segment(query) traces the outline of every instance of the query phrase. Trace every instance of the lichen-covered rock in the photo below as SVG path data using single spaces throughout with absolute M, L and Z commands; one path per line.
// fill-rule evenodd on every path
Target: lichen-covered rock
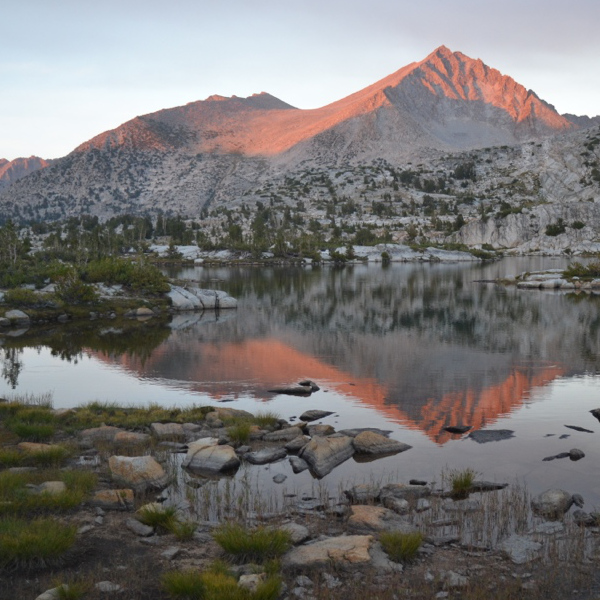
M 249 452 L 244 455 L 244 459 L 252 464 L 259 465 L 270 463 L 283 459 L 287 456 L 287 452 L 285 448 L 265 448 L 253 452 Z
M 150 428 L 153 435 L 160 440 L 181 440 L 185 439 L 186 433 L 182 424 L 178 423 L 161 423 L 157 422 L 151 424 Z
M 272 442 L 277 441 L 284 441 L 288 442 L 302 436 L 303 433 L 301 428 L 297 426 L 287 427 L 283 429 L 268 433 L 263 436 L 263 440 Z
M 119 484 L 124 485 L 133 489 L 137 492 L 142 492 L 151 489 L 159 489 L 165 487 L 168 483 L 169 479 L 162 466 L 151 456 L 130 457 L 122 456 L 111 456 L 109 459 L 109 466 L 113 480 Z
M 355 505 L 351 507 L 351 513 L 348 522 L 348 527 L 351 532 L 356 533 L 370 533 L 382 531 L 399 531 L 403 533 L 411 533 L 415 531 L 415 527 L 391 510 L 380 506 L 362 505 Z

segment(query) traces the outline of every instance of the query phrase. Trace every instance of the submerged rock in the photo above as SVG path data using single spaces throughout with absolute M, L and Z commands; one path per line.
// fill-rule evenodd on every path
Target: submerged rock
M 462 434 L 472 429 L 472 426 L 464 425 L 455 425 L 451 426 L 447 426 L 442 429 L 450 433 L 457 434 Z
M 479 430 L 471 432 L 468 437 L 472 439 L 478 443 L 485 443 L 505 440 L 514 437 L 514 431 L 506 429 L 499 429 L 497 430 Z
M 309 385 L 301 385 L 297 384 L 295 385 L 281 386 L 267 390 L 271 393 L 293 395 L 304 396 L 308 396 L 312 394 L 312 387 Z
M 309 422 L 324 418 L 335 413 L 328 411 L 315 409 L 311 409 L 306 411 L 300 415 L 300 419 L 305 422 Z
M 258 451 L 249 452 L 244 455 L 244 459 L 251 464 L 260 465 L 274 462 L 282 459 L 287 456 L 287 452 L 285 448 L 265 448 Z

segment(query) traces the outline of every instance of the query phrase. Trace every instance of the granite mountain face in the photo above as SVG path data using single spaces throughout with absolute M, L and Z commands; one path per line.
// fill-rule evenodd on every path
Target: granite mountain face
M 301 178 L 307 169 L 331 171 L 355 170 L 362 166 L 386 163 L 401 169 L 413 163 L 444 170 L 443 156 L 457 156 L 491 147 L 514 146 L 556 138 L 563 145 L 577 149 L 582 142 L 582 132 L 598 125 L 595 119 L 558 114 L 553 107 L 507 76 L 477 60 L 441 46 L 422 61 L 408 65 L 368 87 L 327 106 L 312 110 L 300 110 L 264 92 L 245 98 L 218 96 L 135 118 L 80 145 L 67 156 L 0 191 L 0 211 L 14 210 L 17 217 L 50 219 L 85 213 L 106 217 L 125 212 L 156 214 L 164 211 L 196 218 L 202 211 L 256 201 L 266 184 Z M 321 193 L 309 191 L 304 196 L 308 204 Z M 355 194 L 358 188 L 346 185 L 345 194 Z M 582 165 L 571 164 L 567 169 L 581 170 Z

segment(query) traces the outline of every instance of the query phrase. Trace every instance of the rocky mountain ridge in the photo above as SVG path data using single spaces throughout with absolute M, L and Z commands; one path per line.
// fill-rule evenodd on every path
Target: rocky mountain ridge
M 0 213 L 22 220 L 52 220 L 87 213 L 104 218 L 125 213 L 179 215 L 198 220 L 201 228 L 216 240 L 233 224 L 238 224 L 245 240 L 253 238 L 252 221 L 266 201 L 270 205 L 269 224 L 273 231 L 288 226 L 292 218 L 297 230 L 320 227 L 326 236 L 340 227 L 342 240 L 364 227 L 393 241 L 444 241 L 454 232 L 452 239 L 470 245 L 518 248 L 533 240 L 531 247 L 545 247 L 544 228 L 558 219 L 585 220 L 591 229 L 576 234 L 592 241 L 600 227 L 593 205 L 598 193 L 597 118 L 562 115 L 532 92 L 484 63 L 441 46 L 422 61 L 407 66 L 355 94 L 316 110 L 300 110 L 264 92 L 247 98 L 212 96 L 206 100 L 141 116 L 85 142 L 66 157 L 0 191 Z M 532 228 L 523 214 L 541 203 L 552 208 L 534 210 L 537 225 Z M 571 235 L 558 250 L 562 251 L 576 241 Z M 592 201 L 584 208 L 565 202 Z M 490 219 L 491 213 L 500 215 L 502 224 Z
M 0 191 L 20 179 L 35 171 L 45 168 L 51 164 L 51 161 L 46 160 L 36 156 L 31 156 L 28 158 L 21 157 L 10 161 L 6 159 L 0 159 Z

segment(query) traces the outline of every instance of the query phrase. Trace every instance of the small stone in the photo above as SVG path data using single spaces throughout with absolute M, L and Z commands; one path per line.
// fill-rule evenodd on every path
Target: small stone
M 253 452 L 249 452 L 244 455 L 244 459 L 252 464 L 259 465 L 275 462 L 284 458 L 287 456 L 287 451 L 283 448 L 265 448 L 261 450 Z
M 167 548 L 160 555 L 168 560 L 172 560 L 177 557 L 180 553 L 182 549 L 176 546 L 171 546 Z
M 518 564 L 524 564 L 537 558 L 542 547 L 542 544 L 534 541 L 527 537 L 514 534 L 505 540 L 499 545 L 500 549 L 506 553 L 513 563 Z
M 284 482 L 287 478 L 288 477 L 284 474 L 279 473 L 281 474 L 276 474 L 273 478 L 273 482 L 277 484 L 280 484 Z
M 295 545 L 299 544 L 305 541 L 310 537 L 309 530 L 304 526 L 293 522 L 291 523 L 287 523 L 280 526 L 279 529 L 286 531 L 290 534 L 292 543 Z
M 295 582 L 296 586 L 301 587 L 308 587 L 313 588 L 314 584 L 310 578 L 304 575 L 299 575 L 295 580 Z
M 569 451 L 569 456 L 570 460 L 575 461 L 577 461 L 585 457 L 585 455 L 583 451 L 579 449 L 575 448 Z
M 148 537 L 154 534 L 154 528 L 143 524 L 136 519 L 128 518 L 125 523 L 125 526 L 136 535 L 143 537 Z
M 329 589 L 334 589 L 341 586 L 342 585 L 342 581 L 328 573 L 323 573 L 322 576 L 323 582 L 324 580 L 325 586 Z
M 300 417 L 301 420 L 305 422 L 309 422 L 321 419 L 334 414 L 334 412 L 315 409 L 311 409 L 313 410 L 308 410 L 303 413 Z
M 431 504 L 428 500 L 423 498 L 419 498 L 417 501 L 416 507 L 416 511 L 420 513 L 420 512 L 424 512 L 431 509 Z
M 95 528 L 91 525 L 85 525 L 78 528 L 77 531 L 78 534 L 84 534 L 94 529 Z
M 103 581 L 95 584 L 95 588 L 101 592 L 106 593 L 113 593 L 122 592 L 124 588 L 117 584 L 113 583 L 109 581 Z
M 302 459 L 296 456 L 290 456 L 289 461 L 292 467 L 293 472 L 296 474 L 300 473 L 308 469 L 309 467 L 308 463 Z
M 104 517 L 100 516 L 97 516 L 94 520 L 95 523 L 99 525 L 102 525 L 104 522 Z
M 36 493 L 43 494 L 43 493 L 51 495 L 59 495 L 64 493 L 67 491 L 67 487 L 65 483 L 61 481 L 49 481 L 43 483 L 39 485 L 35 488 Z

